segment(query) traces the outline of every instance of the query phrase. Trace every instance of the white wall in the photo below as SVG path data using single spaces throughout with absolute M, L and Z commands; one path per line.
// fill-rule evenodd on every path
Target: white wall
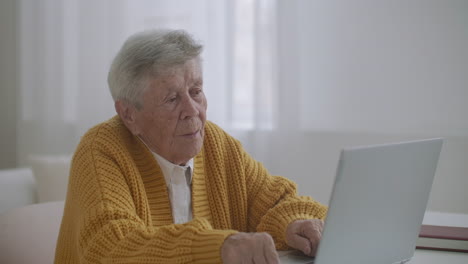
M 297 20 L 301 28 L 299 43 L 301 72 L 302 106 L 301 125 L 310 130 L 358 131 L 399 134 L 408 134 L 435 133 L 447 135 L 468 135 L 468 119 L 464 117 L 468 111 L 468 38 L 468 0 L 414 0 L 410 1 L 400 0 L 393 1 L 377 0 L 355 0 L 353 1 L 299 1 Z
M 0 87 L 0 169 L 5 168 L 12 168 L 16 166 L 16 105 L 16 30 L 16 7 L 15 0 L 2 0 L 0 3 Z
M 278 133 L 266 133 L 257 137 L 257 144 L 271 140 L 274 144 L 263 145 L 269 155 L 261 159 L 269 170 L 274 174 L 286 176 L 296 182 L 300 193 L 304 195 L 309 195 L 323 203 L 328 204 L 334 179 L 340 151 L 344 147 L 395 142 L 424 138 L 426 136 L 408 136 L 367 133 L 323 132 L 310 132 L 305 135 L 278 132 Z M 468 151 L 468 137 L 447 137 L 443 146 L 428 206 L 430 210 L 450 212 L 468 213 L 468 194 L 466 190 L 468 186 L 468 165 L 467 161 Z
M 435 0 L 391 1 L 357 0 L 353 1 L 279 1 L 280 91 L 280 107 L 293 109 L 294 116 L 280 116 L 280 132 L 255 134 L 250 137 L 248 149 L 266 165 L 272 173 L 287 176 L 298 183 L 300 192 L 314 197 L 324 203 L 328 203 L 337 164 L 340 149 L 346 146 L 373 144 L 432 137 L 446 137 L 429 203 L 430 210 L 468 213 L 468 120 L 465 116 L 468 111 L 468 60 L 468 1 L 456 0 L 439 1 Z M 282 105 L 281 98 L 296 97 L 298 103 L 293 105 Z M 299 127 L 303 132 L 289 132 Z

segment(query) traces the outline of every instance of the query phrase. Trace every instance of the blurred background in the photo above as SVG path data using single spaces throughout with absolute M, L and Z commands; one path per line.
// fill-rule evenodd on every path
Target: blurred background
M 92 126 L 112 117 L 115 113 L 106 80 L 111 60 L 127 37 L 137 31 L 160 27 L 185 29 L 205 45 L 203 51 L 205 90 L 208 100 L 208 119 L 220 125 L 240 140 L 253 157 L 262 162 L 274 174 L 283 175 L 297 182 L 301 194 L 310 195 L 327 205 L 333 182 L 340 149 L 349 146 L 435 137 L 445 137 L 444 144 L 429 204 L 431 210 L 458 213 L 468 213 L 468 61 L 468 1 L 462 0 L 355 0 L 351 1 L 243 0 L 1 0 L 0 5 L 0 168 L 11 175 L 0 180 L 0 197 L 5 208 L 29 202 L 40 202 L 64 199 L 69 160 L 82 135 Z M 33 180 L 24 180 L 35 194 L 16 204 L 5 204 L 18 194 L 13 187 L 19 176 L 11 176 L 15 169 L 33 175 Z

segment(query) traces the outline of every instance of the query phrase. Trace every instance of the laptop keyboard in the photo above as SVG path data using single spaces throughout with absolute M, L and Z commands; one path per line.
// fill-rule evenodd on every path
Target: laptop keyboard
M 314 259 L 315 258 L 304 255 L 302 252 L 294 250 L 289 250 L 291 251 L 278 251 L 279 256 L 282 264 L 310 264 L 314 263 Z

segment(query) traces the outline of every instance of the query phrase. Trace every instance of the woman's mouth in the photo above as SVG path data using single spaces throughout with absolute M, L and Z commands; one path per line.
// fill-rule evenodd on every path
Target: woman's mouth
M 200 130 L 197 130 L 197 131 L 184 134 L 181 135 L 182 137 L 187 138 L 196 138 L 199 134 Z

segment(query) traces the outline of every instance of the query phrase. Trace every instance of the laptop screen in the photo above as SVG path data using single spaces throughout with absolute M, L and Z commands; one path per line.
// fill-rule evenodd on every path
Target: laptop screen
M 442 138 L 399 143 L 359 147 L 344 149 L 341 153 L 324 229 L 315 262 L 317 264 L 349 263 L 353 264 L 400 263 L 408 260 L 413 256 L 416 242 L 427 204 L 442 145 Z M 309 263 L 304 261 L 293 262 L 295 257 L 281 256 L 282 263 Z

